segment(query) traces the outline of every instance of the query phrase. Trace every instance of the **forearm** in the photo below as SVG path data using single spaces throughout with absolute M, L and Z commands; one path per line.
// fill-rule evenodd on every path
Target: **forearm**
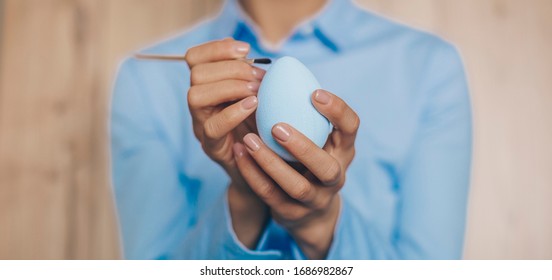
M 308 259 L 325 259 L 332 244 L 336 225 L 340 214 L 341 202 L 339 195 L 333 199 L 333 200 L 327 210 L 314 217 L 309 221 L 299 227 L 291 227 L 290 232 L 299 247 Z
M 257 246 L 259 239 L 268 220 L 268 210 L 265 204 L 260 201 L 256 195 L 251 192 L 244 192 L 239 190 L 235 185 L 231 184 L 228 190 L 228 200 L 230 213 L 232 222 L 232 226 L 236 235 L 240 242 L 248 248 L 253 249 Z

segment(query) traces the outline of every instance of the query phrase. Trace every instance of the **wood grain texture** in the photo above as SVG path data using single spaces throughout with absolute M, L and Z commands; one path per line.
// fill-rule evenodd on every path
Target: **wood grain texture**
M 120 256 L 109 178 L 107 120 L 109 98 L 112 81 L 118 62 L 131 50 L 187 26 L 216 8 L 216 1 L 196 1 L 166 0 L 146 1 L 124 0 L 6 0 L 2 33 L 0 109 L 0 259 L 75 259 L 116 258 Z
M 396 0 L 379 1 L 375 0 L 363 0 L 363 5 L 418 27 L 435 32 L 456 45 L 463 56 L 470 82 L 474 119 L 474 159 L 465 257 L 472 259 L 506 258 L 511 259 L 552 258 L 552 146 L 552 51 L 552 1 L 542 0 L 521 1 L 509 0 L 480 1 L 476 0 L 420 0 L 416 1 Z
M 110 90 L 118 62 L 131 51 L 181 31 L 218 10 L 221 0 L 0 0 L 0 75 L 0 259 L 108 259 L 120 257 L 119 246 L 109 180 L 107 118 Z M 474 162 L 465 258 L 552 258 L 552 139 L 552 0 L 517 0 L 357 0 L 360 5 L 401 21 L 436 33 L 457 45 L 464 58 L 471 86 L 475 130 Z

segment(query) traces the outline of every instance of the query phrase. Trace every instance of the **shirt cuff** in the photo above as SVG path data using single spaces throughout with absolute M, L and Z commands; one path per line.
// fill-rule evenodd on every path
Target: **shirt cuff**
M 292 259 L 297 260 L 308 260 L 308 259 L 304 254 L 298 244 L 292 238 L 291 245 L 291 255 Z

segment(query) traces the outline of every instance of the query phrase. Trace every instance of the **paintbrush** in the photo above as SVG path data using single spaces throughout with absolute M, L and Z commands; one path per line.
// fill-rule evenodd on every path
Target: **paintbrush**
M 175 61 L 186 61 L 186 60 L 185 56 L 181 55 L 171 55 L 149 54 L 143 54 L 139 53 L 134 55 L 134 57 L 138 59 L 153 60 Z M 270 64 L 272 59 L 268 58 L 240 58 L 236 60 L 238 60 L 243 61 L 249 64 Z

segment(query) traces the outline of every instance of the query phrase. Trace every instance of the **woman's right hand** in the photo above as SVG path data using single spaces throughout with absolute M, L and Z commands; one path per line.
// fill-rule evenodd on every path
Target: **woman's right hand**
M 193 121 L 194 134 L 201 143 L 203 149 L 208 156 L 223 167 L 234 180 L 240 178 L 233 178 L 240 173 L 234 174 L 235 164 L 232 147 L 235 142 L 247 133 L 256 131 L 253 114 L 257 106 L 257 91 L 265 71 L 236 59 L 245 57 L 248 53 L 250 48 L 249 44 L 231 39 L 226 39 L 218 41 L 213 41 L 189 49 L 185 56 L 191 73 L 191 85 L 188 92 L 188 105 Z
M 266 207 L 251 190 L 239 172 L 234 156 L 233 145 L 248 133 L 252 132 L 256 133 L 256 126 L 253 113 L 257 107 L 257 92 L 265 71 L 237 59 L 246 57 L 250 49 L 250 44 L 228 38 L 223 40 L 209 42 L 189 49 L 185 56 L 191 73 L 190 80 L 191 84 L 187 96 L 189 109 L 192 117 L 194 134 L 201 143 L 204 151 L 209 157 L 223 167 L 231 179 L 228 195 L 230 210 L 235 231 L 240 241 L 249 247 L 254 247 L 268 212 Z

